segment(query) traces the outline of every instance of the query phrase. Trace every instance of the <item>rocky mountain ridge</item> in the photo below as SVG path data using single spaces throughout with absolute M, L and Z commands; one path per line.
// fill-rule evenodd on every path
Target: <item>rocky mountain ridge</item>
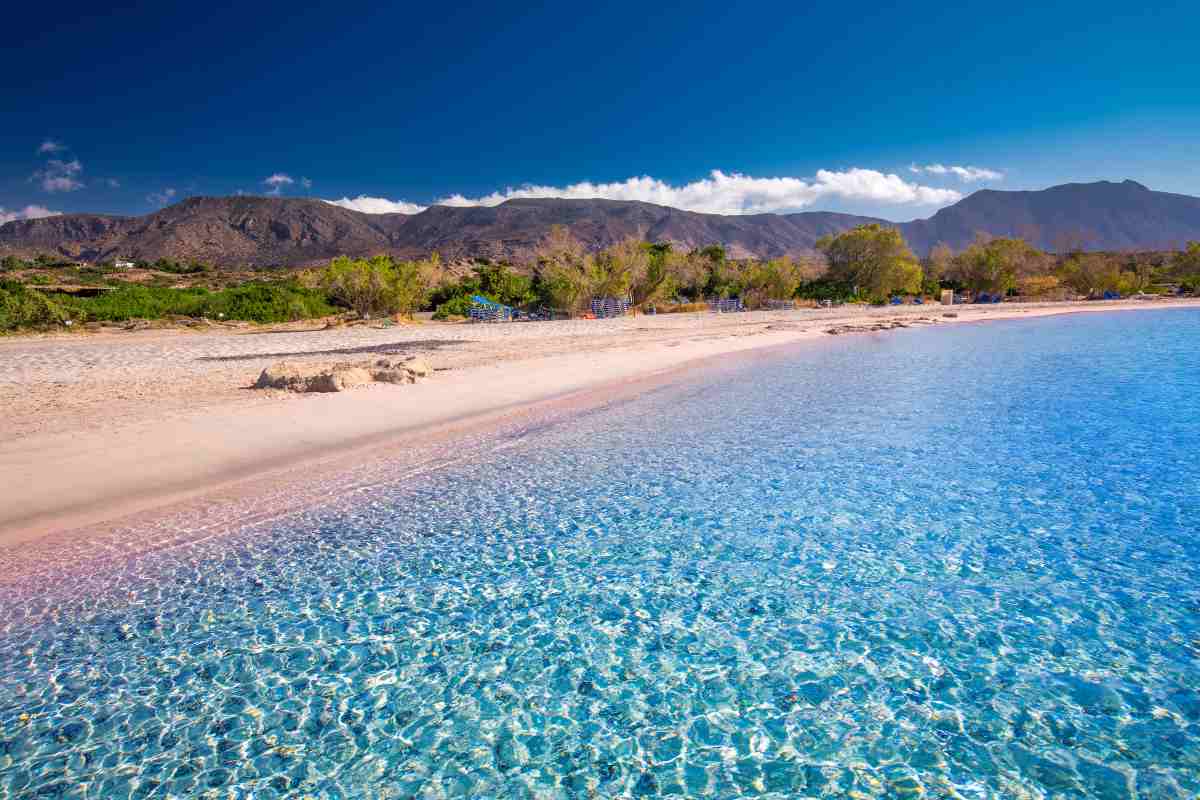
M 981 190 L 925 219 L 896 223 L 854 215 L 820 211 L 785 214 L 723 215 L 692 212 L 642 202 L 595 199 L 519 199 L 488 207 L 432 206 L 417 214 L 367 214 L 313 199 L 262 197 L 192 197 L 148 215 L 137 217 L 76 213 L 0 225 L 0 254 L 55 253 L 86 261 L 125 259 L 200 261 L 223 266 L 301 266 L 321 263 L 337 255 L 364 256 L 385 253 L 400 257 L 420 257 L 436 251 L 449 260 L 482 257 L 527 261 L 553 225 L 564 225 L 590 249 L 597 250 L 631 236 L 691 248 L 720 242 L 736 257 L 770 257 L 811 251 L 819 237 L 873 221 L 897 226 L 920 255 L 941 241 L 961 249 L 980 231 L 999 236 L 1020 236 L 1045 249 L 1056 250 L 1068 245 L 1097 250 L 1168 249 L 1200 238 L 1200 198 L 1153 191 L 1132 181 L 1067 184 L 1038 191 Z

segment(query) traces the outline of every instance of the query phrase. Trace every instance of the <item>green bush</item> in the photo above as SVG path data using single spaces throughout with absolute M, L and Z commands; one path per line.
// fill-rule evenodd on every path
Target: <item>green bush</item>
M 74 314 L 75 318 L 84 321 L 123 321 L 131 319 L 160 319 L 170 316 L 198 316 L 197 311 L 201 297 L 207 292 L 203 289 L 179 289 L 134 285 L 129 285 L 91 297 L 65 296 L 59 301 Z
M 436 253 L 428 259 L 420 261 L 395 261 L 388 255 L 379 255 L 368 260 L 343 257 L 334 258 L 316 277 L 317 282 L 331 300 L 354 311 L 364 318 L 397 313 L 409 316 L 423 305 L 431 287 L 441 270 L 440 260 Z
M 20 283 L 13 281 L 0 281 L 0 331 L 13 331 L 24 328 L 44 328 L 60 324 L 69 317 L 64 309 L 41 292 L 28 289 Z
M 276 283 L 252 283 L 211 292 L 203 288 L 177 288 L 142 286 L 127 286 L 92 297 L 63 297 L 63 303 L 79 320 L 96 321 L 123 321 L 131 319 L 160 319 L 173 316 L 222 318 L 229 320 L 274 323 L 325 316 L 336 312 L 322 292 L 289 281 Z
M 469 295 L 462 294 L 453 297 L 437 305 L 434 314 L 434 319 L 441 320 L 456 316 L 461 317 L 465 317 L 469 315 L 472 302 Z
M 434 319 L 444 319 L 450 316 L 466 316 L 471 308 L 471 295 L 482 295 L 493 301 L 515 307 L 525 306 L 536 301 L 533 278 L 516 273 L 504 265 L 494 265 L 490 263 L 478 263 L 471 274 L 456 281 L 444 284 L 431 294 L 430 303 L 435 309 Z
M 843 282 L 821 277 L 801 284 L 797 291 L 797 297 L 819 301 L 824 300 L 845 302 L 854 299 L 853 288 Z
M 256 282 L 201 295 L 198 304 L 199 315 L 214 318 L 224 315 L 225 319 L 268 323 L 308 319 L 334 314 L 337 310 L 329 302 L 325 294 L 317 290 L 305 288 L 289 281 L 285 283 L 264 284 Z

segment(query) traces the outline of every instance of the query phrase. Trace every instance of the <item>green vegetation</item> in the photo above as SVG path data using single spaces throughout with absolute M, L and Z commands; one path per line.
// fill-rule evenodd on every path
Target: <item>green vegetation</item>
M 1184 286 L 1191 291 L 1200 292 L 1200 242 L 1193 241 L 1188 243 L 1185 250 L 1175 253 L 1171 263 L 1171 270 L 1174 277 Z
M 468 316 L 472 295 L 481 295 L 493 301 L 515 307 L 524 307 L 539 299 L 533 288 L 533 278 L 514 272 L 509 265 L 481 261 L 474 266 L 470 274 L 459 279 L 445 282 L 432 292 L 429 303 L 434 309 L 434 319 Z
M 1090 296 L 1107 292 L 1117 292 L 1123 294 L 1132 294 L 1149 286 L 1149 276 L 1140 273 L 1134 269 L 1125 269 L 1118 259 L 1103 253 L 1074 253 L 1059 267 L 1058 276 L 1062 283 L 1077 293 Z
M 321 270 L 295 271 L 214 272 L 204 265 L 163 260 L 146 265 L 152 271 L 133 274 L 107 265 L 84 266 L 47 253 L 27 260 L 9 254 L 0 258 L 0 332 L 92 322 L 200 318 L 273 323 L 351 312 L 363 318 L 432 309 L 437 320 L 467 316 L 474 294 L 520 309 L 580 313 L 595 296 L 628 297 L 636 307 L 656 306 L 662 311 L 696 310 L 709 298 L 740 297 L 747 308 L 764 308 L 774 301 L 801 299 L 883 303 L 896 294 L 936 296 L 942 289 L 1043 299 L 1147 293 L 1200 292 L 1200 241 L 1176 252 L 1117 253 L 1085 252 L 1079 246 L 1060 254 L 1046 253 L 1017 238 L 980 236 L 958 254 L 941 243 L 919 262 L 896 229 L 873 223 L 820 239 L 817 253 L 763 260 L 734 258 L 719 244 L 684 252 L 670 245 L 628 239 L 592 254 L 563 227 L 554 227 L 535 253 L 536 261 L 527 269 L 479 258 L 465 275 L 444 267 L 436 254 L 425 260 L 398 261 L 384 255 L 366 259 L 336 258 Z M 73 294 L 58 290 L 59 285 L 92 290 Z
M 1003 295 L 1016 288 L 1018 281 L 1039 275 L 1047 275 L 1052 271 L 1053 259 L 1022 240 L 1009 238 L 995 238 L 979 235 L 973 243 L 956 256 L 952 256 L 943 274 L 961 286 L 973 292 L 983 292 Z
M 367 260 L 338 257 L 318 274 L 316 282 L 332 301 L 349 308 L 364 318 L 383 315 L 398 314 L 409 316 L 423 305 L 431 287 L 440 270 L 440 261 L 436 254 L 425 261 L 394 261 L 388 256 L 380 255 Z
M 217 291 L 198 288 L 181 289 L 128 285 L 90 297 L 84 297 L 38 291 L 14 281 L 2 281 L 0 285 L 0 332 L 27 328 L 45 328 L 61 324 L 67 320 L 79 323 L 98 321 L 118 322 L 134 319 L 158 320 L 173 317 L 207 318 L 266 323 L 275 323 L 324 316 L 337 312 L 321 292 L 303 287 L 294 281 L 271 283 L 250 283 Z
M 42 292 L 29 289 L 19 282 L 5 280 L 0 282 L 0 332 L 11 331 L 26 328 L 44 328 L 60 324 L 68 317 L 59 306 L 48 299 Z
M 877 224 L 860 226 L 840 234 L 821 237 L 816 246 L 825 256 L 828 266 L 828 278 L 831 282 L 851 288 L 851 295 L 880 303 L 895 294 L 913 294 L 921 292 L 923 277 L 921 264 L 909 248 L 898 230 Z

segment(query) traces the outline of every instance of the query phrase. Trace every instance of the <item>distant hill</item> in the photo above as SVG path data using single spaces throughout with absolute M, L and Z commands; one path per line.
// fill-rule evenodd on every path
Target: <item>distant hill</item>
M 1132 180 L 1116 183 L 1104 181 L 1084 184 L 1065 184 L 1038 191 L 1011 191 L 981 190 L 925 219 L 900 225 L 913 250 L 924 253 L 941 241 L 957 249 L 969 244 L 978 230 L 997 236 L 1018 236 L 1043 249 L 1059 251 L 1078 245 L 1090 250 L 1155 250 L 1176 248 L 1191 240 L 1200 240 L 1200 198 L 1154 191 Z
M 0 225 L 0 252 L 26 255 L 49 251 L 89 261 L 120 258 L 198 260 L 223 266 L 309 265 L 340 255 L 363 256 L 382 253 L 411 258 L 437 251 L 449 260 L 478 256 L 526 261 L 553 225 L 565 225 L 590 249 L 599 249 L 631 236 L 652 241 L 671 241 L 686 249 L 720 242 L 735 256 L 771 257 L 810 251 L 819 237 L 878 219 L 828 212 L 744 215 L 700 214 L 642 202 L 602 200 L 532 199 L 511 200 L 494 207 L 431 207 L 417 214 L 364 214 L 318 200 L 257 197 L 194 197 L 140 218 L 77 213 Z M 1003 236 L 1021 236 L 1047 250 L 1075 244 L 1096 250 L 1163 249 L 1200 239 L 1200 198 L 1152 191 L 1132 181 L 1062 185 L 1039 191 L 979 191 L 923 220 L 896 224 L 916 251 L 923 254 L 940 241 L 961 249 L 980 231 Z

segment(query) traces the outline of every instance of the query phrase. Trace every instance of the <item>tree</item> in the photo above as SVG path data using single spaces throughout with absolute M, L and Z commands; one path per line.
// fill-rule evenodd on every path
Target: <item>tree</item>
M 1046 274 L 1049 270 L 1049 258 L 1023 240 L 1012 238 L 993 238 L 983 234 L 977 234 L 975 241 L 962 252 L 952 259 L 949 275 L 974 292 L 1005 293 L 1016 286 L 1019 279 L 1037 274 Z
M 749 308 L 759 308 L 767 305 L 767 300 L 789 300 L 794 297 L 802 281 L 802 270 L 792 258 L 786 256 L 766 261 L 753 261 L 741 276 L 741 297 Z
M 1200 241 L 1190 241 L 1184 250 L 1179 251 L 1172 257 L 1170 269 L 1172 275 L 1182 284 L 1194 290 L 1200 290 Z
M 952 272 L 954 254 L 950 246 L 943 242 L 938 242 L 931 250 L 929 256 L 922 261 L 923 275 L 921 293 L 927 295 L 937 295 L 941 289 L 943 280 L 954 280 L 950 277 Z
M 394 262 L 389 256 L 380 255 L 367 260 L 353 260 L 345 256 L 336 258 L 318 276 L 317 283 L 333 300 L 348 307 L 365 319 L 375 315 L 400 313 L 409 316 L 424 302 L 440 267 L 440 260 L 435 253 L 431 258 L 421 261 Z
M 648 257 L 644 271 L 634 274 L 631 289 L 631 293 L 634 304 L 640 306 L 647 303 L 665 300 L 676 293 L 681 267 L 687 256 L 673 250 L 670 242 L 643 245 Z
M 1031 275 L 1019 279 L 1016 284 L 1018 292 L 1022 297 L 1044 297 L 1056 294 L 1060 287 L 1061 281 L 1056 275 Z
M 709 281 L 711 262 L 697 251 L 684 254 L 670 253 L 667 267 L 671 273 L 675 293 L 682 295 L 692 300 L 698 300 L 702 298 L 706 287 Z
M 1062 283 L 1078 293 L 1090 296 L 1112 291 L 1124 294 L 1140 291 L 1145 285 L 1145 280 L 1132 270 L 1122 270 L 1119 257 L 1109 253 L 1092 252 L 1073 254 L 1063 262 L 1059 269 L 1059 277 Z
M 626 297 L 635 284 L 644 284 L 650 268 L 651 257 L 644 243 L 632 238 L 628 238 L 596 254 L 592 261 L 590 275 L 590 292 L 592 296 L 607 297 Z
M 895 292 L 914 293 L 920 291 L 923 273 L 920 264 L 897 229 L 869 223 L 839 234 L 822 237 L 816 245 L 828 261 L 829 279 L 847 286 L 856 287 L 859 294 L 872 300 L 883 300 Z
M 417 261 L 403 261 L 394 263 L 386 256 L 375 257 L 372 262 L 382 258 L 381 266 L 385 271 L 390 267 L 391 273 L 388 278 L 391 291 L 391 313 L 398 313 L 411 318 L 414 312 L 424 304 L 428 297 L 431 288 L 441 275 L 440 255 L 434 252 L 428 259 Z
M 592 258 L 586 251 L 583 245 L 571 235 L 565 226 L 554 225 L 537 250 L 537 272 L 538 284 L 545 299 L 552 308 L 573 312 L 579 310 L 587 298 L 594 280 Z

